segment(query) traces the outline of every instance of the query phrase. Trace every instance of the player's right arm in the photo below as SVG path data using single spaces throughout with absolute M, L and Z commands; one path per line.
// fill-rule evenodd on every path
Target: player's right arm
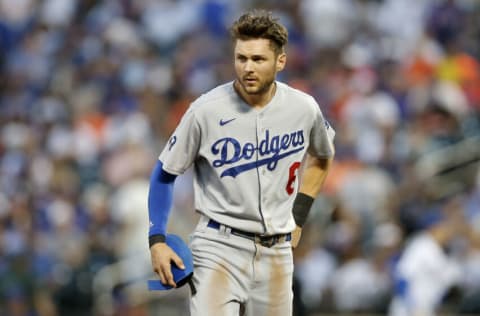
M 182 174 L 191 166 L 197 155 L 200 144 L 201 131 L 193 110 L 190 108 L 184 115 L 181 121 L 165 146 L 151 174 L 148 201 L 148 208 L 150 224 L 149 235 L 149 243 L 153 270 L 157 273 L 162 283 L 168 285 L 176 287 L 171 270 L 171 262 L 175 263 L 179 268 L 183 268 L 183 263 L 179 256 L 165 243 L 165 239 L 169 215 L 173 204 L 173 189 L 176 176 Z
M 184 269 L 183 263 L 179 256 L 165 243 L 166 228 L 173 198 L 173 186 L 176 176 L 165 171 L 162 167 L 163 165 L 161 161 L 158 161 L 153 170 L 150 179 L 150 184 L 148 198 L 148 204 L 150 225 L 149 236 L 149 243 L 151 255 L 152 266 L 153 270 L 157 273 L 162 283 L 167 284 L 173 287 L 176 287 L 171 270 L 171 262 L 174 262 L 179 268 Z

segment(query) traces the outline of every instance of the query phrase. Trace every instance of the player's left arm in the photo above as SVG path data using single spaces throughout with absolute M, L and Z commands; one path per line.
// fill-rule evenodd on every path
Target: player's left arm
M 310 104 L 311 114 L 313 118 L 312 127 L 309 134 L 309 145 L 304 163 L 303 171 L 300 180 L 298 193 L 294 201 L 292 213 L 296 223 L 296 227 L 292 234 L 292 247 L 295 248 L 300 240 L 302 228 L 307 218 L 314 200 L 320 192 L 331 167 L 335 151 L 334 143 L 335 131 L 329 123 L 324 117 L 319 106 L 311 96 Z
M 299 191 L 295 200 L 292 212 L 296 223 L 296 228 L 292 234 L 292 240 L 291 242 L 293 249 L 298 245 L 301 235 L 302 228 L 308 216 L 311 207 L 315 199 L 321 191 L 327 175 L 331 167 L 333 156 L 328 158 L 320 158 L 307 154 L 305 165 L 302 175 Z
M 307 154 L 305 165 L 305 168 L 303 172 L 299 190 L 299 194 L 300 193 L 307 195 L 314 198 L 320 193 L 333 160 L 333 156 L 328 158 L 320 158 Z

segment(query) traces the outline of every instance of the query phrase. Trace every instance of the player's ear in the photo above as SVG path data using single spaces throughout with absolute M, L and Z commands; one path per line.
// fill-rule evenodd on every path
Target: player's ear
M 277 72 L 283 70 L 286 64 L 286 62 L 287 58 L 285 53 L 283 52 L 279 54 L 277 58 L 276 67 Z

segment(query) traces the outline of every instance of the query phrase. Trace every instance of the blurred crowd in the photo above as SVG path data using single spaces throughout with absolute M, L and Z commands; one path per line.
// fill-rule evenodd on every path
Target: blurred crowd
M 321 196 L 316 201 L 299 248 L 295 250 L 296 316 L 325 312 L 353 312 L 386 313 L 408 273 L 407 248 L 415 238 L 427 236 L 443 253 L 445 262 L 454 273 L 438 288 L 438 309 L 454 313 L 480 313 L 480 89 L 480 3 L 475 0 L 234 0 L 0 0 L 0 289 L 0 314 L 13 316 L 98 315 L 147 315 L 153 303 L 164 296 L 146 291 L 144 281 L 152 274 L 147 244 L 148 214 L 146 205 L 149 174 L 166 140 L 193 99 L 216 85 L 233 79 L 232 58 L 227 26 L 247 8 L 270 9 L 289 29 L 288 63 L 278 79 L 314 96 L 336 132 L 336 160 Z M 191 171 L 177 179 L 174 206 L 169 229 L 187 238 L 197 218 L 193 209 Z M 428 259 L 414 266 L 425 264 L 434 286 L 445 270 L 428 270 Z M 159 315 L 166 315 L 171 294 L 153 310 Z M 182 315 L 185 305 L 181 305 L 172 315 Z

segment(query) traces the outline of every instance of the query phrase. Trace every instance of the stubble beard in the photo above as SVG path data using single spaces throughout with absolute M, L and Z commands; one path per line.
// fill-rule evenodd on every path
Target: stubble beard
M 274 81 L 274 78 L 270 78 L 267 81 L 263 82 L 259 82 L 260 86 L 250 86 L 247 84 L 242 80 L 237 80 L 240 84 L 241 85 L 244 92 L 249 95 L 261 95 L 267 93 L 272 85 Z

